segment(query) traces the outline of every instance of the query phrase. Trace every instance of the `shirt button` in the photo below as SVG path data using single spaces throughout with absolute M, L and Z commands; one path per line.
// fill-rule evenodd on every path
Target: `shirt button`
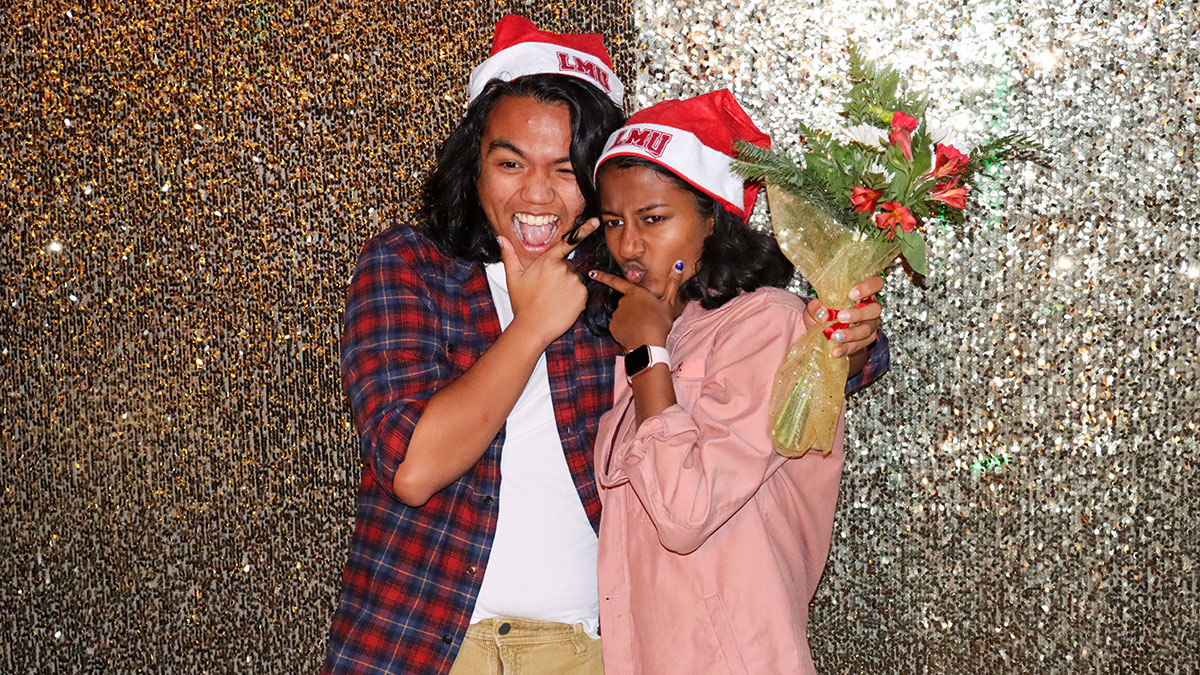
M 475 566 L 470 566 L 467 571 L 471 575 L 475 575 L 477 571 L 477 567 Z
M 448 635 L 444 635 L 442 638 L 442 642 L 448 645 L 452 644 L 453 640 L 452 636 Z
M 490 496 L 485 496 L 482 501 L 485 506 L 490 506 L 492 505 L 494 500 L 492 496 L 488 495 Z
M 507 622 L 503 622 L 497 629 L 497 633 L 500 635 L 507 635 L 511 630 L 511 624 Z

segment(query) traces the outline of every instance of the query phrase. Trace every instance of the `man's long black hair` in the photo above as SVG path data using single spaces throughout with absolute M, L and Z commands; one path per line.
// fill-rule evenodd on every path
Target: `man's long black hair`
M 585 205 L 583 213 L 576 223 L 570 224 L 572 233 L 588 218 L 598 214 L 599 200 L 592 176 L 592 170 L 609 135 L 624 122 L 624 113 L 599 89 L 579 78 L 554 74 L 537 74 L 518 78 L 512 81 L 492 80 L 469 106 L 463 120 L 450 134 L 437 153 L 435 169 L 423 185 L 421 216 L 430 236 L 443 252 L 453 256 L 479 262 L 495 262 L 501 259 L 495 234 L 482 209 L 476 187 L 481 168 L 481 139 L 489 114 L 497 102 L 505 96 L 530 97 L 544 104 L 565 104 L 569 110 L 571 131 L 570 159 Z
M 619 156 L 605 162 L 601 168 L 601 178 L 606 171 L 638 167 L 652 169 L 693 195 L 700 216 L 712 218 L 713 232 L 705 239 L 702 252 L 694 275 L 679 287 L 679 296 L 686 301 L 698 301 L 706 309 L 715 309 L 743 293 L 767 286 L 784 287 L 792 280 L 794 266 L 781 251 L 775 238 L 770 234 L 757 231 L 714 199 L 698 190 L 661 165 L 639 157 Z M 594 332 L 605 334 L 621 294 L 607 286 L 596 284 L 590 287 L 589 302 L 584 317 L 586 325 Z M 601 238 L 596 242 L 593 235 L 578 249 L 590 259 L 592 267 L 621 276 L 622 272 Z

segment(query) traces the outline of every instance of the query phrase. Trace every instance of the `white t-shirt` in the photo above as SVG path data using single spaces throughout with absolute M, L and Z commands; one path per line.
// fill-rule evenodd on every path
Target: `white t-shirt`
M 500 467 L 501 476 L 497 528 L 471 623 L 499 615 L 570 624 L 581 623 L 589 636 L 598 637 L 597 537 L 588 520 L 568 468 L 555 420 L 545 356 L 543 353 L 507 421 Z M 509 326 L 513 315 L 502 262 L 485 265 L 487 278 L 502 330 Z

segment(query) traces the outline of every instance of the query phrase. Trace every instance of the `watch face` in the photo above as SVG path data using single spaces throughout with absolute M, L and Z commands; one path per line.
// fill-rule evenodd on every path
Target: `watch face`
M 631 377 L 647 367 L 650 361 L 650 352 L 647 346 L 644 345 L 626 354 L 625 359 L 625 366 L 626 374 Z

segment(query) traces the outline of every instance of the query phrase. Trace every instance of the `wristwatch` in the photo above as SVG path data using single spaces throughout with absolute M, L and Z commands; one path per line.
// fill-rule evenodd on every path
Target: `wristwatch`
M 624 363 L 627 380 L 631 383 L 634 376 L 656 364 L 667 364 L 670 368 L 669 355 L 665 347 L 657 346 L 643 345 L 625 354 Z

